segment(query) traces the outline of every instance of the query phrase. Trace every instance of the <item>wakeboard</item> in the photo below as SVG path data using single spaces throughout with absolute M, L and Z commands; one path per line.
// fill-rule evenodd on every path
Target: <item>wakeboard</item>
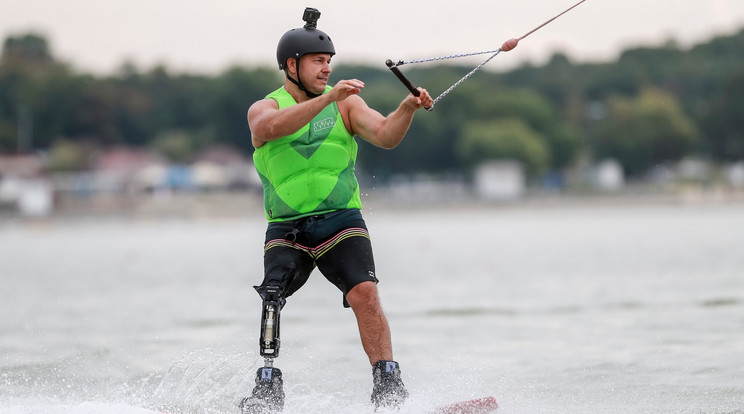
M 430 414 L 487 414 L 496 412 L 498 405 L 496 399 L 492 396 L 488 396 L 469 400 L 462 401 L 438 407 L 428 413 Z

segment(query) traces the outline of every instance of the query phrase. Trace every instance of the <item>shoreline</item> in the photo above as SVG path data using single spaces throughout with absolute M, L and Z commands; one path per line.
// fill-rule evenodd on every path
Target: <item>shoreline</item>
M 675 191 L 627 190 L 614 192 L 559 193 L 529 192 L 519 198 L 508 200 L 484 200 L 461 194 L 454 194 L 448 198 L 438 195 L 419 197 L 412 195 L 401 197 L 390 192 L 373 190 L 363 194 L 362 201 L 364 206 L 362 211 L 368 214 L 376 212 L 416 212 L 458 210 L 481 210 L 486 209 L 501 210 L 555 208 L 626 208 L 657 206 L 691 207 L 696 206 L 744 206 L 744 191 L 727 190 L 715 188 L 706 189 L 689 188 Z M 261 194 L 254 192 L 218 192 L 210 193 L 188 192 L 173 192 L 131 195 L 109 195 L 81 198 L 70 198 L 56 200 L 54 209 L 47 215 L 34 216 L 24 215 L 11 208 L 0 209 L 0 221 L 50 221 L 88 219 L 228 219 L 253 218 L 264 219 Z

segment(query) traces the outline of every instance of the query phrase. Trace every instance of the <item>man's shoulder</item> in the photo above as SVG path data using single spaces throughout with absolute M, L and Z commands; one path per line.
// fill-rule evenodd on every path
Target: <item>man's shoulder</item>
M 293 96 L 283 86 L 266 95 L 265 100 L 275 101 L 279 108 L 282 108 L 290 106 L 295 105 L 297 102 Z
M 267 94 L 264 98 L 257 101 L 252 104 L 251 107 L 263 107 L 268 106 L 278 108 L 281 102 L 287 99 L 287 95 L 291 100 L 291 95 L 282 87 L 280 87 L 275 90 Z
M 266 109 L 279 109 L 279 103 L 274 99 L 268 98 L 264 98 L 253 103 L 248 110 L 249 114 L 251 113 L 255 113 L 255 111 L 262 111 Z
M 289 92 L 282 86 L 269 93 L 265 96 L 265 99 L 272 99 L 275 97 L 289 95 Z

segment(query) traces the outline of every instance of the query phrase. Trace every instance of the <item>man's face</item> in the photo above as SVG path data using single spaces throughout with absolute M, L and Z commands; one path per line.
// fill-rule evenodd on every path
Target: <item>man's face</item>
M 332 71 L 330 66 L 331 58 L 331 54 L 316 53 L 311 54 L 307 54 L 301 57 L 300 66 L 301 73 L 298 75 L 307 89 L 311 92 L 318 94 L 322 94 L 325 90 L 325 88 L 328 83 L 330 75 Z

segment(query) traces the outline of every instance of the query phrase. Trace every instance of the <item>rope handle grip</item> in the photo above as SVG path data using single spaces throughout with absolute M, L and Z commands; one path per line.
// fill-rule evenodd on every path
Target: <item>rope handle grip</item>
M 394 64 L 392 60 L 389 59 L 385 62 L 393 74 L 400 80 L 413 95 L 417 97 L 420 96 L 420 92 L 412 83 L 398 68 L 396 64 Z M 427 112 L 432 110 L 432 107 L 426 107 Z
M 420 92 L 411 82 L 397 67 L 392 60 L 388 59 L 385 63 L 389 68 L 396 76 L 407 88 L 414 96 L 420 96 Z

